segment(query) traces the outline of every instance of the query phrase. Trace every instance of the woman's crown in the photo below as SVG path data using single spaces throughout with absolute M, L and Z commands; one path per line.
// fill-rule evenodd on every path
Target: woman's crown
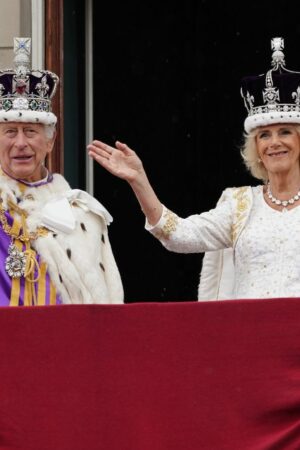
M 274 123 L 300 123 L 300 72 L 288 70 L 285 66 L 285 59 L 283 51 L 284 47 L 284 40 L 281 38 L 274 38 L 271 40 L 272 56 L 271 68 L 267 73 L 256 76 L 250 76 L 243 78 L 242 83 L 241 92 L 248 115 L 245 121 L 244 125 L 246 133 L 259 126 L 265 126 Z

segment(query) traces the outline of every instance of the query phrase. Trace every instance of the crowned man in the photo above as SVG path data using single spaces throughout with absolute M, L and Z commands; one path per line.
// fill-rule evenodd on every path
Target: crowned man
M 120 275 L 110 245 L 107 228 L 112 219 L 107 210 L 94 198 L 84 191 L 72 190 L 62 175 L 50 173 L 44 165 L 45 159 L 52 150 L 56 135 L 56 117 L 51 110 L 51 100 L 55 93 L 59 79 L 52 71 L 30 71 L 30 38 L 14 38 L 15 69 L 0 71 L 0 253 L 0 306 L 37 305 L 111 303 L 123 303 L 123 290 Z

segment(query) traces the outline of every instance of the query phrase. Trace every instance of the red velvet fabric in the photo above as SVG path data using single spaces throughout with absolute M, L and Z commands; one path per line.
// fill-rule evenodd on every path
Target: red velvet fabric
M 300 299 L 275 299 L 210 302 L 130 304 L 117 306 L 62 306 L 26 308 L 1 308 L 0 313 L 0 449 L 15 450 L 220 450 L 265 450 L 300 449 Z

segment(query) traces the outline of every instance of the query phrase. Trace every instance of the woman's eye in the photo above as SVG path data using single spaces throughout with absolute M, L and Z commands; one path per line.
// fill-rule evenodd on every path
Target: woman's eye
M 259 133 L 259 138 L 262 139 L 266 138 L 268 135 L 267 133 L 261 133 L 260 135 Z

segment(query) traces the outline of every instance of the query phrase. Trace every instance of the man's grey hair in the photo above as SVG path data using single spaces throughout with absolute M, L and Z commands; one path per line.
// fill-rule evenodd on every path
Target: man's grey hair
M 44 126 L 45 130 L 45 134 L 48 139 L 52 139 L 56 130 L 56 125 L 52 124 L 48 125 L 45 124 Z

